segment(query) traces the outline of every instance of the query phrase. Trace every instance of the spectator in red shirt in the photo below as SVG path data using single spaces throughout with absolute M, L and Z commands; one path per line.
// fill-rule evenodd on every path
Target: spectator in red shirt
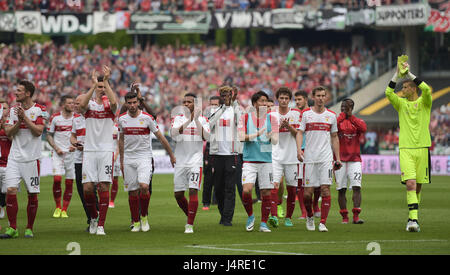
M 150 11 L 151 7 L 151 0 L 143 0 L 140 5 L 140 10 L 146 12 Z
M 8 5 L 7 0 L 0 0 L 0 11 L 8 11 L 9 9 Z
M 347 181 L 351 182 L 349 188 L 353 190 L 353 224 L 361 224 L 365 222 L 359 218 L 361 200 L 361 186 L 362 170 L 360 150 L 360 136 L 366 132 L 367 128 L 366 123 L 361 119 L 355 117 L 352 113 L 354 106 L 353 100 L 349 99 L 344 99 L 341 105 L 341 112 L 337 119 L 339 143 L 340 147 L 340 156 L 342 167 L 338 170 L 334 171 L 338 193 L 338 201 L 340 208 L 340 213 L 343 218 L 342 223 L 348 223 L 349 219 L 346 203 L 346 199 Z

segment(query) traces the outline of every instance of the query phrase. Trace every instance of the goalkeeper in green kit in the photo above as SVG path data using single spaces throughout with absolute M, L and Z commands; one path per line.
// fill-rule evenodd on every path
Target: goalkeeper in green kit
M 386 96 L 398 113 L 400 130 L 399 141 L 399 156 L 402 184 L 406 184 L 407 198 L 407 202 L 409 210 L 409 218 L 407 223 L 406 230 L 410 232 L 419 232 L 418 213 L 421 195 L 422 184 L 426 184 L 430 183 L 430 173 L 431 165 L 429 149 L 431 145 L 431 138 L 429 130 L 430 116 L 432 103 L 431 88 L 424 82 L 410 72 L 408 63 L 406 61 L 408 56 L 403 56 L 399 58 L 397 70 L 385 91 Z M 402 83 L 402 89 L 399 93 L 401 96 L 394 93 L 397 80 L 405 77 L 408 79 Z M 419 97 L 419 88 L 423 92 Z

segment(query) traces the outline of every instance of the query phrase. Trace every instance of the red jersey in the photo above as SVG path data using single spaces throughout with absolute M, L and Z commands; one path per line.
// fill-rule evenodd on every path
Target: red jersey
M 338 129 L 338 134 L 340 146 L 340 157 L 341 161 L 346 162 L 361 162 L 360 149 L 360 136 L 366 132 L 367 128 L 366 124 L 363 120 L 358 118 L 353 115 L 347 119 L 345 113 L 340 113 L 337 119 Z
M 4 129 L 1 129 L 0 132 L 0 150 L 1 154 L 0 161 L 0 167 L 6 167 L 7 165 L 8 158 L 12 142 L 7 137 Z

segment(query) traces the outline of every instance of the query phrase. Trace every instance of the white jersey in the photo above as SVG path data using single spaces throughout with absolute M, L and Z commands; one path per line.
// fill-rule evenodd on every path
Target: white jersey
M 73 120 L 72 131 L 76 136 L 78 144 L 79 143 L 84 145 L 86 132 L 85 124 L 85 120 L 84 116 L 77 114 L 75 114 Z M 75 158 L 75 163 L 82 163 L 83 155 L 83 151 L 77 150 L 76 150 L 74 160 Z
M 176 163 L 177 167 L 203 167 L 203 141 L 201 133 L 197 128 L 195 121 L 193 119 L 184 130 L 182 134 L 177 134 L 173 137 L 176 143 L 175 151 Z M 172 122 L 172 128 L 178 128 L 184 124 L 188 119 L 183 115 L 177 115 Z M 210 131 L 208 118 L 200 116 L 199 121 L 205 131 L 209 133 Z
M 121 115 L 120 116 L 118 122 L 119 132 L 124 135 L 124 158 L 128 159 L 132 159 L 145 158 L 152 157 L 152 152 L 151 133 L 157 133 L 159 129 L 153 117 L 149 114 L 140 110 L 140 114 L 134 118 L 130 116 L 127 112 Z
M 86 129 L 86 135 L 84 147 L 84 151 L 109 152 L 114 152 L 115 150 L 113 147 L 113 134 L 114 120 L 115 116 L 113 112 L 108 108 L 105 109 L 104 105 L 96 103 L 94 100 L 90 100 L 88 104 L 88 108 L 84 115 L 85 119 Z
M 296 143 L 296 137 L 293 136 L 288 129 L 284 128 L 279 129 L 279 139 L 278 143 L 272 146 L 272 161 L 281 164 L 295 164 L 299 163 L 297 156 Z M 301 111 L 297 109 L 290 109 L 287 114 L 283 115 L 278 112 L 271 112 L 270 114 L 277 119 L 278 125 L 281 125 L 281 120 L 288 119 L 290 125 L 298 130 L 300 127 L 301 115 Z
M 304 163 L 318 163 L 330 161 L 333 161 L 333 156 L 331 144 L 331 133 L 334 133 L 338 131 L 337 126 L 337 119 L 335 113 L 327 109 L 320 114 L 313 111 L 311 107 L 303 111 L 300 126 L 300 130 L 303 131 L 306 137 L 304 155 Z
M 53 114 L 50 120 L 50 124 L 47 129 L 48 132 L 53 134 L 55 145 L 59 148 L 64 152 L 69 152 L 70 145 L 70 138 L 71 134 L 74 115 L 68 118 L 64 118 L 64 116 L 60 112 Z
M 233 133 L 234 129 L 233 124 L 235 123 L 234 118 L 234 109 L 231 107 L 225 107 L 226 111 L 222 114 L 218 123 L 216 133 L 218 135 L 217 139 L 219 150 L 215 155 L 232 155 L 234 150 L 233 145 Z M 177 161 L 178 163 L 178 158 Z
M 118 124 L 116 123 L 114 124 L 113 133 L 113 143 L 114 153 L 116 153 L 117 152 L 119 136 L 119 131 Z
M 37 136 L 37 137 L 32 134 L 30 129 L 22 122 L 19 129 L 17 133 L 13 138 L 9 156 L 8 160 L 9 159 L 15 160 L 17 162 L 27 162 L 39 159 L 41 156 L 41 136 Z M 26 110 L 25 109 L 25 114 L 31 121 L 37 125 L 44 125 L 44 121 L 43 112 L 45 112 L 45 107 L 35 103 L 33 106 Z M 12 107 L 10 111 L 9 116 L 6 122 L 7 125 L 13 125 L 18 122 L 18 118 L 15 112 L 15 107 Z

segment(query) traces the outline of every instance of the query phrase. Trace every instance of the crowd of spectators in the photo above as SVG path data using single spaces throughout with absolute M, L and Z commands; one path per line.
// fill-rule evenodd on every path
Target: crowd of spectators
M 369 6 L 367 0 L 0 0 L 0 11 L 15 10 L 40 10 L 45 12 L 50 11 L 59 12 L 63 11 L 82 12 L 90 12 L 94 10 L 117 11 L 123 10 L 136 11 L 153 11 L 157 12 L 162 11 L 185 11 L 230 10 L 247 10 L 262 9 L 291 8 L 308 5 L 317 8 L 324 7 L 341 6 L 349 8 L 365 8 Z M 380 0 L 380 4 L 384 5 L 395 4 L 403 4 L 419 2 L 419 0 Z
M 258 48 L 259 47 L 246 48 L 204 45 L 176 47 L 151 45 L 120 49 L 110 48 L 102 49 L 99 45 L 90 50 L 85 46 L 77 49 L 70 44 L 57 45 L 51 42 L 40 43 L 35 42 L 28 44 L 0 45 L 0 96 L 6 98 L 11 103 L 14 99 L 14 88 L 18 79 L 29 79 L 37 85 L 37 102 L 46 105 L 51 113 L 58 109 L 59 99 L 64 94 L 76 95 L 87 91 L 91 85 L 90 74 L 93 69 L 99 70 L 103 64 L 112 68 L 111 83 L 122 101 L 132 80 L 141 83 L 141 89 L 148 100 L 159 114 L 159 122 L 168 126 L 170 118 L 169 111 L 179 103 L 185 92 L 193 92 L 199 95 L 206 105 L 208 98 L 216 93 L 218 87 L 224 84 L 237 86 L 240 91 L 239 101 L 242 106 L 249 106 L 251 94 L 262 89 L 272 96 L 274 90 L 281 86 L 287 86 L 294 90 L 300 89 L 311 92 L 314 86 L 325 85 L 331 90 L 336 89 L 345 93 L 351 66 L 362 67 L 383 47 L 380 46 L 353 50 L 349 47 L 332 47 L 326 44 L 314 46 L 288 49 L 283 49 L 278 46 Z

